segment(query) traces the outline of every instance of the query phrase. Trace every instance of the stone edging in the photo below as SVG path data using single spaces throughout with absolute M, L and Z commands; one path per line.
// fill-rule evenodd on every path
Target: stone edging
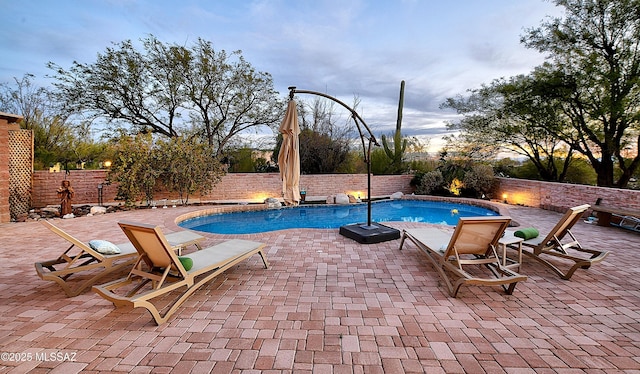
M 503 204 L 486 200 L 467 198 L 446 197 L 426 195 L 404 195 L 401 199 L 408 200 L 437 201 L 442 202 L 452 202 L 465 204 L 480 207 L 494 211 L 503 216 L 509 216 L 509 209 Z M 254 211 L 267 209 L 266 204 L 236 204 L 232 205 L 221 205 L 209 208 L 199 210 L 183 214 L 175 218 L 174 222 L 177 226 L 181 222 L 190 219 L 214 214 L 227 213 L 241 211 Z M 511 226 L 519 226 L 518 222 L 512 221 Z

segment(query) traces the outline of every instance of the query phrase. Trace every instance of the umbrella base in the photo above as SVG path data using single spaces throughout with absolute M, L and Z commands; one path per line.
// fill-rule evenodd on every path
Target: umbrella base
M 372 223 L 369 225 L 366 223 L 360 223 L 356 224 L 347 225 L 340 227 L 339 233 L 344 236 L 363 244 L 370 244 L 383 242 L 398 239 L 400 238 L 400 231 L 396 229 L 377 223 Z

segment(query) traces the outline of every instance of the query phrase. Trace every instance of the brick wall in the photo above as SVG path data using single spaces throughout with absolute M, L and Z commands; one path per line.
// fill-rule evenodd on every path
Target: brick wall
M 75 193 L 73 204 L 94 204 L 98 202 L 98 185 L 105 182 L 106 170 L 71 170 L 67 175 L 63 172 L 53 173 L 46 171 L 34 171 L 33 186 L 33 207 L 41 207 L 60 204 L 56 194 L 56 190 L 65 178 L 70 181 Z M 202 201 L 231 200 L 261 202 L 268 197 L 281 197 L 282 184 L 279 173 L 235 173 L 225 175 L 209 194 L 190 196 L 191 199 L 198 199 Z M 331 174 L 329 175 L 301 175 L 300 186 L 306 188 L 308 197 L 316 196 L 321 197 L 344 192 L 364 197 L 367 193 L 367 174 Z M 395 192 L 411 193 L 412 189 L 409 184 L 412 175 L 400 176 L 372 176 L 372 196 L 380 196 L 389 195 Z M 103 203 L 114 203 L 117 189 L 115 185 L 103 185 Z M 168 199 L 178 199 L 178 194 L 169 194 L 165 191 L 157 191 L 154 195 L 155 200 Z
M 556 211 L 563 211 L 570 207 L 586 203 L 595 204 L 596 198 L 602 198 L 602 205 L 640 209 L 640 191 L 537 181 L 506 178 L 499 178 L 498 197 L 506 193 L 508 203 L 536 207 Z M 281 184 L 279 173 L 234 173 L 225 175 L 210 194 L 193 196 L 189 198 L 204 201 L 230 200 L 239 201 L 261 202 L 268 197 L 281 197 Z M 367 174 L 330 174 L 328 175 L 301 175 L 300 186 L 306 188 L 308 197 L 323 197 L 343 192 L 366 197 L 367 183 Z M 106 175 L 105 170 L 83 171 L 72 170 L 66 175 L 66 179 L 70 180 L 75 192 L 74 204 L 96 204 L 98 200 L 98 184 L 103 183 Z M 60 204 L 55 191 L 65 178 L 65 172 L 51 173 L 44 171 L 35 171 L 33 181 L 33 201 L 34 207 Z M 372 176 L 372 196 L 386 196 L 398 191 L 408 194 L 414 192 L 410 185 L 411 175 L 386 175 L 384 176 Z M 105 185 L 103 189 L 103 202 L 108 203 L 115 202 L 116 185 Z M 162 190 L 155 193 L 155 199 L 178 199 L 177 195 L 170 195 Z
M 527 180 L 507 178 L 499 178 L 499 186 L 497 196 L 500 197 L 506 194 L 508 203 L 542 208 L 549 210 L 562 212 L 571 207 L 587 203 L 593 205 L 599 197 L 602 205 L 640 210 L 640 191 L 636 190 L 597 187 L 593 186 Z
M 32 199 L 34 207 L 41 207 L 59 204 L 60 200 L 57 196 L 56 190 L 64 179 L 69 180 L 75 193 L 73 200 L 74 204 L 97 204 L 99 200 L 98 184 L 103 184 L 103 202 L 114 202 L 117 190 L 116 185 L 104 185 L 107 172 L 104 170 L 70 170 L 68 173 L 62 172 L 51 173 L 47 171 L 35 171 L 33 175 L 33 190 Z

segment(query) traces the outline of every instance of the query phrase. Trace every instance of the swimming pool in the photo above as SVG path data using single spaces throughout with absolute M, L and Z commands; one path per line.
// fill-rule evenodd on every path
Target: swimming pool
M 338 228 L 345 225 L 367 222 L 367 203 L 347 205 L 306 205 L 295 207 L 283 207 L 282 209 L 220 213 L 193 218 L 177 223 L 181 227 L 204 232 L 220 234 L 249 234 L 295 228 L 312 228 L 323 229 Z M 449 225 L 456 225 L 459 217 L 478 216 L 488 216 L 499 215 L 494 211 L 480 207 L 457 203 L 416 200 L 387 200 L 372 202 L 372 222 L 379 222 L 401 221 L 406 222 L 419 222 Z

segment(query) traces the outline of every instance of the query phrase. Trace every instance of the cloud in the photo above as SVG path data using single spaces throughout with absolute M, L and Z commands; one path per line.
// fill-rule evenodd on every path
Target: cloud
M 285 97 L 288 86 L 328 93 L 350 104 L 356 95 L 361 101 L 359 111 L 376 132 L 391 133 L 395 127 L 400 81 L 406 80 L 403 129 L 406 135 L 430 137 L 446 133 L 445 122 L 455 120 L 456 114 L 438 108 L 445 99 L 498 78 L 526 73 L 542 62 L 542 56 L 519 45 L 519 37 L 525 28 L 538 26 L 545 15 L 559 15 L 554 5 L 542 0 L 511 0 L 441 2 L 410 0 L 387 2 L 328 0 L 309 1 L 257 0 L 246 2 L 186 0 L 182 2 L 142 0 L 108 0 L 85 2 L 59 0 L 55 1 L 3 2 L 3 13 L 10 14 L 0 32 L 0 82 L 8 82 L 29 72 L 41 78 L 50 72 L 45 67 L 48 60 L 68 68 L 73 61 L 92 63 L 107 47 L 125 40 L 137 41 L 151 34 L 166 43 L 188 45 L 199 38 L 211 41 L 215 48 L 229 51 L 242 50 L 244 56 L 257 70 L 271 73 L 277 90 Z

